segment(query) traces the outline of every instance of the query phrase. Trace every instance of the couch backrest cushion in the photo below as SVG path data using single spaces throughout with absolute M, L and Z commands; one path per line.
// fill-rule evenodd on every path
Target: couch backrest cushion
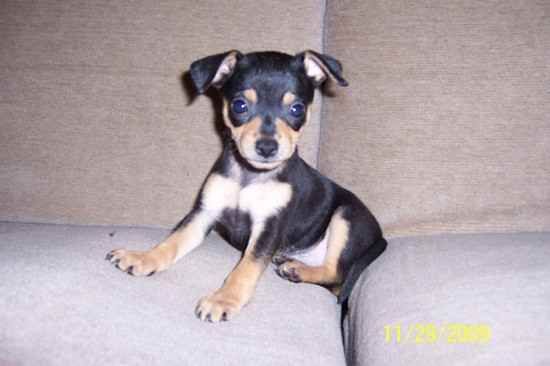
M 290 0 L 280 7 L 267 0 L 227 1 L 79 1 L 10 1 L 3 3 L 0 18 L 1 47 L 0 54 L 0 220 L 11 220 L 72 223 L 168 226 L 175 224 L 191 205 L 205 176 L 219 153 L 222 144 L 216 133 L 214 113 L 210 99 L 201 96 L 191 103 L 182 87 L 181 76 L 193 60 L 230 49 L 248 51 L 274 49 L 294 53 L 310 48 L 321 49 L 324 0 Z M 312 164 L 316 164 L 320 112 L 315 117 L 304 133 L 301 153 Z
M 358 194 L 379 218 L 389 236 L 441 232 L 550 230 L 550 21 L 550 1 L 435 1 L 362 0 L 327 2 L 326 51 L 343 61 L 345 74 L 350 83 L 350 88 L 337 90 L 335 98 L 325 98 L 321 137 L 320 167 L 322 171 Z

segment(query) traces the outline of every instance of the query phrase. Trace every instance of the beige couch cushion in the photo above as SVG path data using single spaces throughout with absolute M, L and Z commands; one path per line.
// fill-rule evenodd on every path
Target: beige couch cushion
M 198 300 L 219 288 L 241 255 L 215 234 L 207 236 L 205 243 L 168 270 L 148 278 L 128 276 L 103 260 L 105 253 L 118 246 L 145 250 L 168 234 L 166 230 L 109 226 L 82 226 L 4 223 L 0 222 L 0 265 L 2 269 L 0 286 L 0 366 L 90 366 L 107 365 L 130 366 L 277 366 L 300 365 L 346 366 L 340 330 L 340 313 L 336 298 L 330 292 L 319 286 L 291 283 L 280 278 L 271 265 L 262 277 L 251 302 L 230 321 L 216 324 L 199 321 L 193 313 Z
M 191 104 L 181 85 L 181 75 L 194 59 L 233 48 L 245 51 L 275 49 L 293 53 L 309 48 L 321 49 L 324 2 L 316 0 L 291 0 L 283 7 L 264 0 L 232 2 L 212 1 L 150 1 L 124 2 L 123 1 L 23 1 L 3 3 L 0 18 L 1 47 L 0 56 L 0 220 L 21 220 L 45 222 L 150 225 L 172 226 L 190 206 L 205 176 L 219 153 L 221 145 L 215 131 L 214 114 L 209 98 L 200 97 Z M 319 112 L 303 136 L 301 152 L 309 162 L 316 164 Z
M 550 3 L 538 1 L 456 2 L 426 1 L 368 1 L 328 2 L 327 51 L 343 61 L 345 72 L 351 87 L 337 91 L 336 98 L 325 100 L 320 160 L 321 170 L 356 192 L 378 216 L 389 236 L 425 233 L 533 230 L 550 229 L 550 68 L 550 24 L 546 16 L 550 11 Z
M 390 240 L 386 252 L 363 273 L 350 296 L 350 311 L 346 323 L 347 357 L 350 365 L 360 366 L 414 365 L 431 366 L 490 366 L 545 366 L 550 365 L 550 354 L 548 348 L 550 313 L 550 265 L 550 233 L 541 233 L 441 235 Z

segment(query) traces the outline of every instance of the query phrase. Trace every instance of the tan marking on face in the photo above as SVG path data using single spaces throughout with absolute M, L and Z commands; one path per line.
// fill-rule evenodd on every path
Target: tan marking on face
M 290 92 L 286 92 L 283 96 L 282 103 L 284 106 L 288 106 L 289 105 L 296 100 L 296 95 Z
M 254 117 L 253 119 L 246 123 L 241 126 L 234 128 L 233 131 L 234 140 L 237 142 L 237 146 L 239 151 L 245 158 L 249 157 L 254 156 L 255 152 L 256 141 L 260 138 L 260 130 L 262 122 L 260 117 Z
M 286 122 L 281 119 L 277 118 L 275 122 L 276 126 L 276 139 L 279 144 L 279 153 L 281 159 L 288 159 L 294 152 L 296 148 L 297 143 L 299 139 L 301 129 L 298 131 L 296 131 L 289 126 Z
M 228 102 L 224 97 L 223 102 L 223 106 L 222 110 L 224 123 L 227 127 L 231 128 L 233 127 L 231 121 L 229 117 L 229 104 Z
M 235 141 L 240 154 L 254 166 L 261 169 L 273 169 L 279 166 L 285 161 L 293 155 L 302 130 L 309 120 L 311 113 L 311 108 L 307 106 L 306 115 L 306 119 L 300 130 L 296 131 L 291 128 L 285 121 L 279 118 L 275 119 L 276 131 L 275 138 L 279 144 L 279 148 L 275 159 L 271 162 L 267 162 L 257 163 L 250 159 L 256 156 L 255 147 L 256 142 L 261 136 L 261 129 L 262 121 L 260 117 L 255 117 L 250 121 L 238 127 L 234 126 L 229 116 L 229 102 L 223 99 L 223 111 L 224 123 L 230 130 L 234 141 Z
M 237 127 L 233 125 L 229 116 L 229 105 L 228 101 L 224 99 L 223 102 L 223 110 L 224 124 L 231 130 L 233 138 L 235 142 L 239 143 L 241 139 L 246 136 L 251 137 L 259 137 L 260 133 L 261 121 L 260 117 L 255 117 L 250 121 L 242 125 Z
M 258 99 L 258 97 L 256 91 L 253 89 L 246 89 L 243 93 L 244 97 L 250 102 L 254 104 L 257 103 Z
M 249 159 L 255 156 L 255 148 L 256 140 L 261 137 L 260 129 L 262 124 L 262 121 L 260 117 L 255 117 L 247 123 L 237 127 L 233 125 L 229 117 L 229 103 L 224 99 L 223 115 L 225 125 L 231 130 L 232 137 L 235 142 L 241 156 L 242 156 L 246 159 Z

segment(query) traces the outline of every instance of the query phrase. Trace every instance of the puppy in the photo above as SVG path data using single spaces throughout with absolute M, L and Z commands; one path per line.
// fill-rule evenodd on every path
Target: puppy
M 209 231 L 215 228 L 222 230 L 233 245 L 243 248 L 243 254 L 239 263 L 227 277 L 222 287 L 199 301 L 195 312 L 201 320 L 215 322 L 231 319 L 251 299 L 258 281 L 270 262 L 274 263 L 279 276 L 293 282 L 305 282 L 324 286 L 334 293 L 341 303 L 346 300 L 363 269 L 387 248 L 380 226 L 365 205 L 352 193 L 323 176 L 300 158 L 297 149 L 298 139 L 310 116 L 314 90 L 330 78 L 341 86 L 347 86 L 340 62 L 327 55 L 308 50 L 294 56 L 277 52 L 260 52 L 245 54 L 233 50 L 194 61 L 190 68 L 190 75 L 197 90 L 201 94 L 215 86 L 223 97 L 223 115 L 227 133 L 223 151 L 204 183 L 194 206 L 166 239 L 150 250 L 143 252 L 118 249 L 110 252 L 106 257 L 121 270 L 135 276 L 147 276 L 165 270 L 203 242 Z

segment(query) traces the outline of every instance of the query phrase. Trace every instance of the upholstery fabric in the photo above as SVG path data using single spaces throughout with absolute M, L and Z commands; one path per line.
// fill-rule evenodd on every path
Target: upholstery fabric
M 280 279 L 270 267 L 260 281 L 253 301 L 230 321 L 217 324 L 204 323 L 195 318 L 194 311 L 197 301 L 219 287 L 239 258 L 239 253 L 215 235 L 209 236 L 206 242 L 167 271 L 148 277 L 132 277 L 121 272 L 103 259 L 110 249 L 121 247 L 146 249 L 167 234 L 165 230 L 121 227 L 89 227 L 0 223 L 0 309 L 0 365 L 292 365 L 345 365 L 340 332 L 340 318 L 336 298 L 322 287 L 292 283 Z
M 233 2 L 176 0 L 162 1 L 37 1 L 2 1 L 0 13 L 0 175 L 0 219 L 14 221 L 161 226 L 173 226 L 190 207 L 203 180 L 220 152 L 221 143 L 216 131 L 216 119 L 211 100 L 203 95 L 193 100 L 182 85 L 182 75 L 193 60 L 234 48 L 245 52 L 274 49 L 291 53 L 321 48 L 324 0 L 288 1 L 285 6 L 272 6 L 272 2 L 263 0 Z M 305 128 L 300 152 L 314 166 L 318 151 L 320 113 L 318 100 L 310 125 Z
M 326 51 L 342 61 L 350 88 L 334 90 L 335 98 L 324 99 L 320 163 L 321 171 L 358 194 L 380 220 L 388 236 L 399 236 L 440 233 L 538 231 L 550 229 L 550 38 L 550 2 L 533 0 L 463 1 L 368 1 L 330 1 L 327 8 Z
M 513 366 L 517 365 L 532 366 L 550 365 L 550 355 L 548 348 L 550 313 L 550 233 L 451 235 L 396 239 L 391 240 L 385 253 L 364 272 L 351 295 L 348 322 L 347 355 L 351 365 L 363 366 L 396 365 L 460 365 L 479 366 L 494 365 Z M 416 343 L 419 332 L 414 330 L 415 325 L 433 324 L 439 328 L 451 324 L 486 324 L 492 333 L 488 343 L 469 343 L 465 341 L 466 332 L 456 336 L 441 330 L 435 343 Z M 401 342 L 397 342 L 394 327 L 390 342 L 386 342 L 385 326 L 401 326 Z M 420 340 L 428 338 L 420 333 Z M 414 328 L 408 337 L 409 327 Z

